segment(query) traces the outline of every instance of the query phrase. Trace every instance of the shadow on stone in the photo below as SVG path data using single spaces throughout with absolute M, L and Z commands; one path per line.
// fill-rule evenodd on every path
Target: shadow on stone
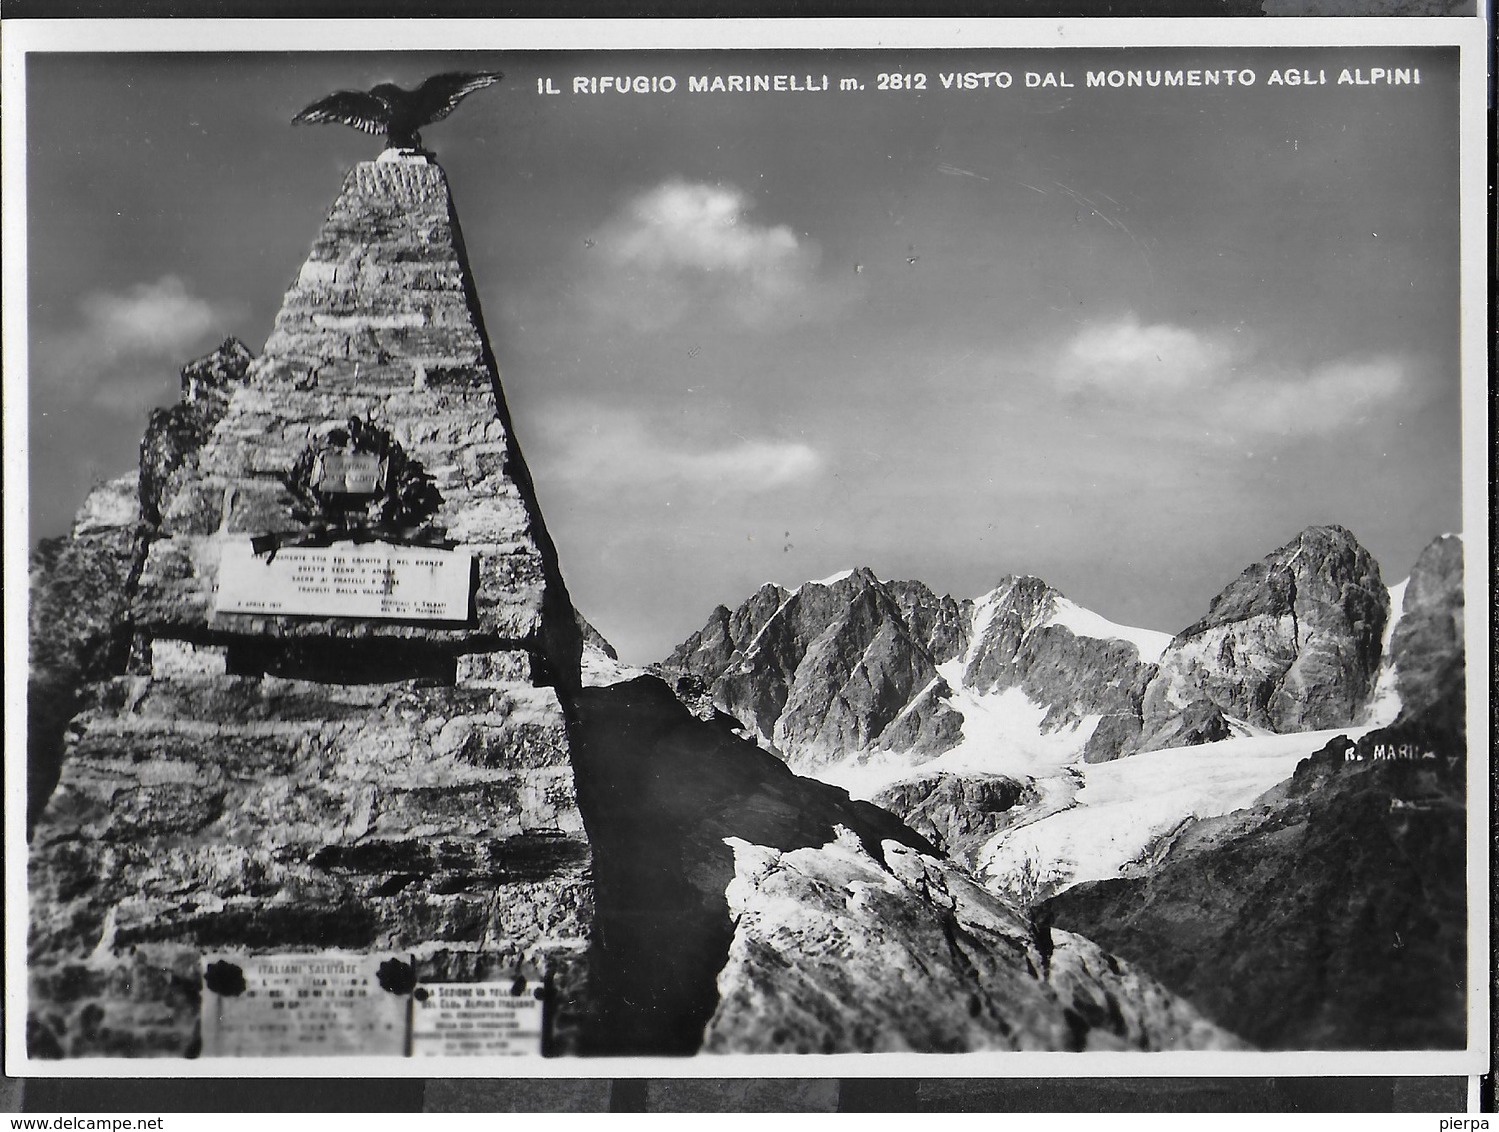
M 722 839 L 732 837 L 783 850 L 820 846 L 832 841 L 836 824 L 851 828 L 874 858 L 882 860 L 881 842 L 887 838 L 935 855 L 929 843 L 886 812 L 835 787 L 794 775 L 779 759 L 735 735 L 726 723 L 696 719 L 659 679 L 645 676 L 627 683 L 581 691 L 575 757 L 579 802 L 594 848 L 601 1013 L 599 1032 L 589 1052 L 607 1055 L 689 1055 L 698 1050 L 703 1029 L 718 1003 L 716 976 L 724 964 L 733 930 L 723 892 L 734 874 L 734 855 Z

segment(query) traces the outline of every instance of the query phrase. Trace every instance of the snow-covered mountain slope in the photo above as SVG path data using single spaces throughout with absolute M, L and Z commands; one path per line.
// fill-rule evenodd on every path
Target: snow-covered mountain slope
M 1099 716 L 1088 716 L 1073 724 L 1049 730 L 1044 727 L 1049 709 L 1032 701 L 1019 687 L 981 694 L 952 684 L 945 701 L 963 717 L 960 740 L 947 751 L 914 767 L 905 752 L 880 752 L 858 761 L 849 761 L 826 767 L 817 777 L 848 790 L 855 797 L 872 798 L 895 783 L 917 774 L 1002 775 L 1019 778 L 1056 776 L 1064 767 L 1080 760 L 1082 750 Z M 949 662 L 939 667 L 945 680 L 959 677 L 961 662 Z
M 1457 654 L 1449 641 L 1460 541 L 1440 538 L 1422 559 L 1422 632 L 1398 622 L 1407 600 L 1406 586 L 1384 587 L 1377 563 L 1344 527 L 1312 526 L 1231 581 L 1199 621 L 1176 635 L 1119 625 L 1073 602 L 1035 576 L 1009 576 L 975 600 L 940 597 L 918 582 L 888 582 L 861 568 L 791 589 L 768 585 L 733 612 L 723 607 L 661 666 L 664 675 L 690 675 L 715 708 L 745 722 L 760 741 L 794 768 L 890 809 L 944 851 L 998 881 L 1034 884 L 1039 867 L 1057 884 L 1112 875 L 1184 820 L 1232 811 L 1272 786 L 1335 733 L 1354 735 L 1391 722 L 1402 708 L 1403 689 L 1437 685 Z M 1122 755 L 1167 751 L 1140 764 L 1096 771 Z M 1407 640 L 1415 643 L 1404 669 L 1390 661 Z
M 979 734 L 993 732 L 991 723 L 963 715 L 969 698 L 1018 688 L 1024 701 L 1042 708 L 1039 730 L 1089 740 L 1092 716 L 1134 715 L 1154 660 L 1171 640 L 1166 633 L 1120 625 L 1078 605 L 1033 576 L 1007 576 L 991 591 L 972 601 L 937 595 L 921 583 L 884 580 L 862 567 L 790 589 L 768 584 L 733 611 L 722 606 L 659 667 L 669 679 L 691 676 L 702 682 L 717 707 L 741 720 L 792 767 L 830 781 L 859 776 L 865 763 L 879 768 L 864 777 L 890 776 L 901 766 L 912 769 L 962 745 L 970 757 Z M 1034 734 L 1039 728 L 1029 722 L 1005 735 Z M 985 717 L 1009 708 L 977 710 Z
M 1134 645 L 1142 660 L 1155 663 L 1172 640 L 1171 634 L 1155 630 L 1121 625 L 1058 595 L 1046 624 L 1056 624 L 1068 628 L 1075 636 L 1108 640 L 1122 640 Z
M 1371 727 L 1288 734 L 1251 733 L 1197 746 L 1148 752 L 1108 763 L 1062 768 L 1070 778 L 1051 793 L 1053 798 L 1064 803 L 1026 814 L 979 849 L 975 858 L 980 875 L 1001 889 L 1049 895 L 1078 882 L 1109 879 L 1149 864 L 1150 851 L 1164 838 L 1189 820 L 1220 816 L 1242 808 L 1291 775 L 1298 764 L 1340 734 L 1356 739 Z

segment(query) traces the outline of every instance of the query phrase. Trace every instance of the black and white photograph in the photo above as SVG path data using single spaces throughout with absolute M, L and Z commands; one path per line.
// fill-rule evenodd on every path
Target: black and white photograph
M 613 38 L 571 26 L 416 37 L 208 33 L 156 45 L 143 32 L 42 50 L 7 42 L 7 186 L 6 320 L 7 1072 L 28 1075 L 613 1076 L 652 1073 L 983 1075 L 1484 1072 L 1488 1064 L 1486 419 L 1479 156 L 1483 48 L 1469 32 L 1162 37 L 982 25 L 944 38 L 922 22 L 722 39 L 686 25 Z

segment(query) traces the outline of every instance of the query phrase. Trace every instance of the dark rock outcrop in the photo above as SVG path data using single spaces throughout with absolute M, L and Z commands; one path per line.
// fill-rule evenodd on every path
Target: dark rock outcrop
M 30 565 L 30 601 L 28 612 L 27 755 L 27 828 L 29 833 L 56 784 L 61 767 L 65 730 L 85 702 L 86 684 L 123 670 L 130 643 L 126 614 L 131 584 L 144 553 L 145 528 L 140 521 L 136 475 L 127 475 L 95 488 L 78 514 L 69 536 L 44 540 L 33 553 Z
M 909 826 L 926 837 L 940 850 L 958 859 L 985 842 L 1007 825 L 1007 816 L 1030 795 L 1027 783 L 1002 775 L 990 775 L 938 773 L 904 779 L 876 793 L 870 801 L 901 816 Z
M 1303 762 L 1294 777 L 1249 809 L 1186 826 L 1159 864 L 1147 875 L 1078 885 L 1049 900 L 1045 908 L 1059 926 L 1083 934 L 1144 969 L 1214 1019 L 1260 1047 L 1280 1049 L 1454 1048 L 1465 1045 L 1466 975 L 1465 813 L 1462 774 L 1443 761 L 1345 762 L 1346 740 Z
M 1157 986 L 1079 937 L 1040 930 L 1024 913 L 982 889 L 920 836 L 884 810 L 793 771 L 719 721 L 699 721 L 658 678 L 645 677 L 580 693 L 579 797 L 593 843 L 602 960 L 598 967 L 604 1011 L 597 1053 L 944 1051 L 984 1049 L 1232 1048 L 1237 1042 Z
M 1392 724 L 1368 733 L 1358 741 L 1362 756 L 1372 758 L 1378 748 L 1406 748 L 1415 753 L 1455 759 L 1466 758 L 1466 712 L 1463 568 L 1463 544 L 1459 536 L 1445 535 L 1432 542 L 1417 559 L 1405 591 L 1401 616 L 1391 635 L 1390 660 L 1402 708 Z
M 237 338 L 229 337 L 211 354 L 188 364 L 181 372 L 181 399 L 169 408 L 152 410 L 140 450 L 140 507 L 143 520 L 154 526 L 161 522 L 163 504 L 180 481 L 184 467 L 195 457 L 226 410 L 235 389 L 245 384 L 253 355 Z
M 1219 741 L 1231 737 L 1232 731 L 1219 705 L 1207 698 L 1197 698 L 1158 722 L 1150 737 L 1150 748 L 1157 749 L 1190 746 Z
M 1163 655 L 1142 699 L 1142 730 L 1138 750 L 1177 745 L 1187 729 L 1180 718 L 1189 710 L 1206 719 L 1205 699 L 1224 715 L 1281 733 L 1353 724 L 1364 710 L 1378 674 L 1383 630 L 1389 615 L 1389 599 L 1376 562 L 1344 527 L 1312 527 L 1241 574 L 1212 601 L 1208 615 L 1176 636 Z

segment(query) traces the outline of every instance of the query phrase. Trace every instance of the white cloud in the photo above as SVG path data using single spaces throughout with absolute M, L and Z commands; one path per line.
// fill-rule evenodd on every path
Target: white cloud
M 787 224 L 763 225 L 749 218 L 755 203 L 739 188 L 672 179 L 636 197 L 601 229 L 594 243 L 606 269 L 594 278 L 588 296 L 597 311 L 614 321 L 625 321 L 646 329 L 663 329 L 691 316 L 716 315 L 746 326 L 760 328 L 804 316 L 814 304 L 813 281 L 820 255 L 816 244 L 796 234 Z
M 190 295 L 181 279 L 168 274 L 153 283 L 136 284 L 123 294 L 96 293 L 84 297 L 80 303 L 86 333 L 104 356 L 172 356 L 188 348 L 214 329 L 217 315 L 214 307 L 203 299 Z
M 1091 390 L 1128 395 L 1138 392 L 1155 393 L 1199 387 L 1221 381 L 1233 360 L 1232 344 L 1220 338 L 1169 324 L 1143 325 L 1135 314 L 1130 314 L 1119 319 L 1086 325 L 1064 349 L 1058 367 L 1058 383 L 1066 390 Z
M 555 406 L 537 421 L 544 446 L 536 450 L 535 463 L 544 467 L 546 476 L 585 484 L 591 487 L 610 482 L 749 494 L 780 488 L 812 477 L 822 466 L 822 457 L 806 443 L 759 437 L 734 436 L 712 446 L 684 444 L 647 427 L 637 414 L 573 405 Z
M 822 460 L 815 451 L 805 443 L 741 438 L 736 444 L 710 452 L 662 451 L 655 453 L 659 471 L 669 478 L 738 487 L 748 490 L 764 490 L 782 486 L 806 478 L 817 470 Z
M 736 188 L 670 180 L 633 201 L 612 250 L 619 260 L 654 268 L 683 268 L 726 272 L 759 277 L 797 268 L 804 253 L 791 229 L 784 225 L 769 227 L 752 224 L 746 217 L 753 204 Z
M 1298 435 L 1326 433 L 1355 422 L 1381 406 L 1395 401 L 1410 390 L 1410 364 L 1401 358 L 1378 356 L 1366 359 L 1340 359 L 1299 374 L 1286 374 L 1238 382 L 1227 391 L 1222 410 L 1227 424 L 1241 422 L 1265 432 Z
M 1133 312 L 1120 318 L 1086 325 L 1057 352 L 1052 370 L 1057 387 L 1064 393 L 1096 403 L 1132 406 L 1209 431 L 1251 431 L 1289 436 L 1325 434 L 1358 422 L 1372 412 L 1409 396 L 1415 388 L 1412 360 L 1391 354 L 1337 358 L 1311 366 L 1294 366 L 1268 358 L 1250 336 L 1200 331 L 1165 323 L 1144 325 Z
M 32 357 L 37 396 L 74 403 L 90 402 L 107 409 L 133 412 L 158 399 L 162 388 L 174 385 L 177 371 L 213 341 L 228 333 L 234 312 L 190 293 L 181 278 L 168 274 L 155 281 L 138 283 L 121 292 L 94 292 L 79 299 L 76 321 L 65 329 L 39 335 Z

